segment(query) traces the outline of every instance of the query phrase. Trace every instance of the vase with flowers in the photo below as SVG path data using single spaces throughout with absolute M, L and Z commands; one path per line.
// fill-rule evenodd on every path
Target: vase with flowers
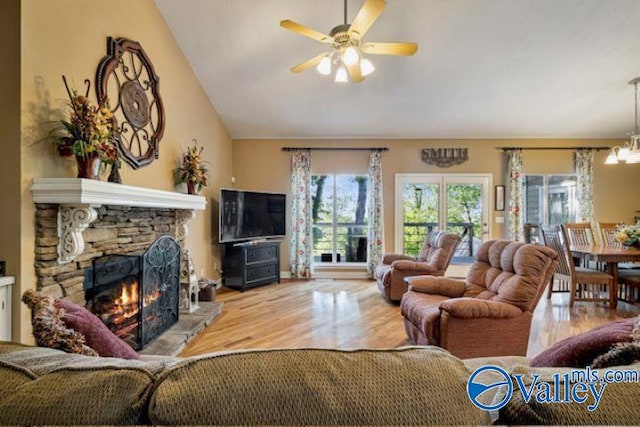
M 186 182 L 188 194 L 198 194 L 199 190 L 207 185 L 209 176 L 208 175 L 207 162 L 202 159 L 203 146 L 198 147 L 197 140 L 193 139 L 194 144 L 182 153 L 178 166 L 174 171 L 174 183 L 178 185 Z
M 79 94 L 75 89 L 71 90 L 64 75 L 63 80 L 69 99 L 69 118 L 60 120 L 61 127 L 54 129 L 54 136 L 58 153 L 62 157 L 75 157 L 78 170 L 77 178 L 99 179 L 100 164 L 113 164 L 117 157 L 117 149 L 113 140 L 113 117 L 107 102 L 100 105 L 92 104 L 88 98 L 90 80 L 85 80 L 86 90 L 85 95 Z
M 640 225 L 628 225 L 619 227 L 617 232 L 615 236 L 616 240 L 626 247 L 635 247 L 640 248 Z

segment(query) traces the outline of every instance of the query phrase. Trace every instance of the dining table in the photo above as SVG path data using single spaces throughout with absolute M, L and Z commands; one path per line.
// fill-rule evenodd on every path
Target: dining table
M 573 256 L 581 258 L 588 261 L 603 262 L 607 264 L 607 270 L 614 278 L 613 286 L 610 291 L 610 309 L 616 309 L 617 305 L 618 283 L 619 278 L 618 269 L 618 263 L 623 262 L 629 262 L 640 261 L 640 248 L 634 247 L 617 246 L 609 245 L 571 245 L 570 250 Z

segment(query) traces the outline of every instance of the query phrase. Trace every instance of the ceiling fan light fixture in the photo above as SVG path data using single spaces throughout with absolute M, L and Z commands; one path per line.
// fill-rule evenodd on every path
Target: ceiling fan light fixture
M 330 75 L 332 70 L 332 61 L 330 57 L 331 56 L 326 56 L 317 64 L 316 68 L 319 73 L 323 75 Z
M 342 54 L 342 61 L 343 61 L 345 65 L 350 66 L 357 64 L 360 59 L 360 55 L 357 48 L 353 46 L 347 46 L 349 47 L 345 48 Z
M 363 77 L 365 77 L 369 75 L 376 69 L 370 60 L 366 58 L 362 58 L 360 63 L 361 73 Z
M 344 64 L 341 64 L 338 68 L 335 75 L 335 79 L 334 81 L 338 83 L 346 83 L 349 81 L 348 76 L 347 70 Z
M 321 75 L 329 75 L 335 73 L 334 82 L 348 82 L 355 83 L 362 82 L 366 76 L 372 73 L 375 69 L 372 63 L 364 58 L 363 55 L 390 55 L 407 56 L 414 55 L 418 47 L 416 43 L 408 42 L 363 42 L 363 37 L 382 13 L 386 5 L 386 0 L 365 0 L 352 21 L 348 24 L 347 15 L 347 0 L 344 0 L 344 23 L 334 27 L 328 35 L 288 19 L 280 21 L 280 26 L 286 29 L 329 46 L 330 51 L 318 55 L 291 68 L 292 73 L 300 73 L 314 66 Z

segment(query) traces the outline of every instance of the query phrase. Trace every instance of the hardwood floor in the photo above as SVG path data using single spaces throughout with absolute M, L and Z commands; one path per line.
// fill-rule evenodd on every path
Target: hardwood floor
M 574 307 L 569 308 L 569 293 L 554 293 L 549 301 L 544 294 L 534 312 L 527 356 L 533 357 L 554 343 L 566 338 L 589 330 L 603 323 L 624 318 L 637 316 L 640 312 L 640 304 L 630 304 L 618 301 L 617 310 L 609 310 L 608 304 L 589 302 L 575 302 Z
M 181 356 L 192 356 L 214 351 L 256 348 L 288 348 L 311 347 L 344 348 L 392 348 L 408 344 L 399 307 L 388 303 L 381 297 L 375 282 L 363 280 L 344 280 L 318 279 L 310 281 L 290 281 L 247 290 L 243 293 L 225 288 L 218 290 L 216 300 L 224 302 L 222 314 L 185 348 Z M 550 301 L 543 296 L 534 314 L 528 356 L 533 356 L 555 342 L 590 329 L 607 321 L 634 316 L 640 313 L 640 305 L 618 304 L 618 310 L 610 311 L 606 305 L 593 303 L 578 303 L 570 310 L 568 306 L 568 294 L 554 294 Z
M 201 334 L 192 341 L 181 355 L 190 356 L 218 350 L 257 348 L 285 348 L 308 347 L 349 348 L 365 347 L 374 348 L 391 348 L 408 344 L 398 306 L 390 304 L 383 300 L 374 282 L 362 280 L 341 280 L 319 279 L 310 281 L 292 281 L 251 289 L 242 293 L 224 288 L 218 291 L 216 300 L 224 302 L 222 314 Z

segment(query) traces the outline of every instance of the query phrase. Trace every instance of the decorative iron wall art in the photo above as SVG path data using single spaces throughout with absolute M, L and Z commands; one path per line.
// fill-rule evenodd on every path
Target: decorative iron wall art
M 468 157 L 467 148 L 433 148 L 429 149 L 423 149 L 421 153 L 421 158 L 425 163 L 439 167 L 450 167 L 454 165 L 458 165 L 468 161 Z
M 101 60 L 96 73 L 96 93 L 99 104 L 108 101 L 114 116 L 115 137 L 123 158 L 134 169 L 146 166 L 159 157 L 159 143 L 163 135 L 165 120 L 164 109 L 158 90 L 159 79 L 154 70 L 152 63 L 139 43 L 125 38 L 109 38 L 107 40 L 107 55 Z

